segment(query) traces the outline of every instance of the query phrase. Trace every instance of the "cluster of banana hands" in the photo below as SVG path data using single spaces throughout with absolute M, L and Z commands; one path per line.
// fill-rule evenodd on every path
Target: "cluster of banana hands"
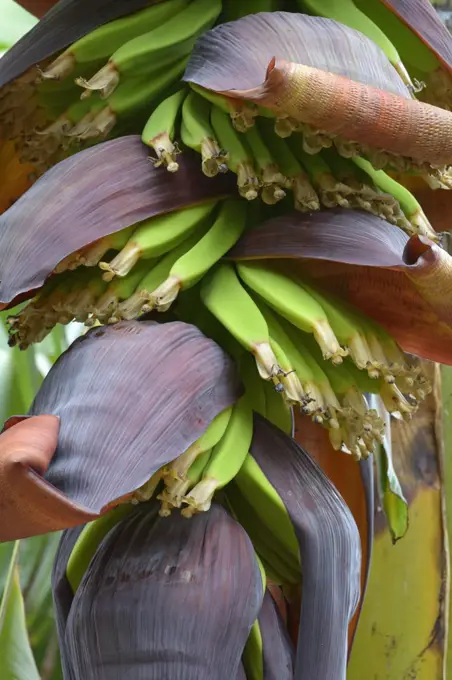
M 2 193 L 16 201 L 0 218 L 1 306 L 21 305 L 9 318 L 11 345 L 24 349 L 44 339 L 58 323 L 82 322 L 91 329 L 61 357 L 40 388 L 29 415 L 55 414 L 61 418 L 57 454 L 29 465 L 42 476 L 12 475 L 8 502 L 16 513 L 9 538 L 65 528 L 53 574 L 63 666 L 68 677 L 89 678 L 94 667 L 122 679 L 135 664 L 141 648 L 154 650 L 137 677 L 345 679 L 348 625 L 359 603 L 361 574 L 360 536 L 350 511 L 325 475 L 293 439 L 293 408 L 325 430 L 333 449 L 362 460 L 377 450 L 386 435 L 382 410 L 370 407 L 368 395 L 377 395 L 387 414 L 409 420 L 432 389 L 416 361 L 378 321 L 316 282 L 315 269 L 324 261 L 406 271 L 418 294 L 430 303 L 437 280 L 410 270 L 427 251 L 444 262 L 439 237 L 404 182 L 410 176 L 435 188 L 452 189 L 452 78 L 439 57 L 388 3 L 378 0 L 300 0 L 293 4 L 270 0 L 165 0 L 94 28 L 55 57 L 46 56 L 0 90 Z M 154 616 L 141 616 L 146 605 Z M 303 571 L 303 598 L 298 600 Z

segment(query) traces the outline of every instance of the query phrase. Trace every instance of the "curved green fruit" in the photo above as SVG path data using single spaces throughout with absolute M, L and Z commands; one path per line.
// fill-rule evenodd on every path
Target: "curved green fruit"
M 210 117 L 212 104 L 192 90 L 185 100 L 182 107 L 182 116 L 181 137 L 184 144 L 201 154 L 202 160 L 202 169 L 205 175 L 209 177 L 215 177 L 219 172 L 223 173 L 229 170 L 225 161 L 225 155 L 216 140 L 215 135 L 210 123 Z
M 130 273 L 123 277 L 115 279 L 110 282 L 106 290 L 94 303 L 90 309 L 91 316 L 86 325 L 92 325 L 96 319 L 104 323 L 113 323 L 119 320 L 117 315 L 119 305 L 133 295 L 140 282 L 152 269 L 158 259 L 152 259 L 140 261 L 137 265 Z
M 260 175 L 260 183 L 262 187 L 261 196 L 262 200 L 268 205 L 272 205 L 283 199 L 286 195 L 283 188 L 287 182 L 287 178 L 283 175 L 259 131 L 258 127 L 255 125 L 244 132 L 244 136 L 251 150 L 255 165 L 259 171 Z
M 378 377 L 373 368 L 372 363 L 372 356 L 367 341 L 358 321 L 358 314 L 353 310 L 349 309 L 342 301 L 335 298 L 329 294 L 328 295 L 309 285 L 303 280 L 297 277 L 297 282 L 323 309 L 330 325 L 341 344 L 347 348 L 352 359 L 359 369 L 368 369 L 371 377 Z
M 304 168 L 307 173 L 312 184 L 318 194 L 321 204 L 328 208 L 331 208 L 339 206 L 345 208 L 351 207 L 348 197 L 351 193 L 350 189 L 336 178 L 331 169 L 322 155 L 318 153 L 319 149 L 315 149 L 314 152 L 307 147 L 307 139 L 299 134 L 294 134 L 291 138 L 293 152 Z
M 226 199 L 221 204 L 216 218 L 212 226 L 193 248 L 181 257 L 173 266 L 166 281 L 155 291 L 153 296 L 156 301 L 156 308 L 160 311 L 165 311 L 173 303 L 180 291 L 196 284 L 218 260 L 222 258 L 238 240 L 245 229 L 247 220 L 247 206 L 239 199 Z
M 299 584 L 301 575 L 299 557 L 298 553 L 292 554 L 280 539 L 278 535 L 272 534 L 266 521 L 266 516 L 258 512 L 254 506 L 254 499 L 248 500 L 238 487 L 234 479 L 226 488 L 225 491 L 228 503 L 234 515 L 247 532 L 257 553 L 264 564 L 265 570 L 268 576 L 274 583 L 288 585 Z
M 156 154 L 157 158 L 153 160 L 155 167 L 159 167 L 163 165 L 170 172 L 176 172 L 179 166 L 176 160 L 176 156 L 179 152 L 178 146 L 174 144 L 175 127 L 180 110 L 187 95 L 187 90 L 182 88 L 162 101 L 154 110 L 147 122 L 142 133 L 142 140 L 144 144 L 153 148 Z
M 256 199 L 258 195 L 259 181 L 253 163 L 253 157 L 252 152 L 246 141 L 233 127 L 230 117 L 219 108 L 213 105 L 211 112 L 211 124 L 218 142 L 227 154 L 226 162 L 228 166 L 237 176 L 237 184 L 240 195 L 249 200 Z
M 105 271 L 104 280 L 110 280 L 116 276 L 121 277 L 126 276 L 140 260 L 158 257 L 178 245 L 202 224 L 207 224 L 218 202 L 217 200 L 211 200 L 206 202 L 161 215 L 145 221 L 138 225 L 130 238 L 119 253 L 108 263 L 100 261 L 99 267 Z
M 60 80 L 70 75 L 78 64 L 83 64 L 109 58 L 108 57 L 126 43 L 143 34 L 160 26 L 182 10 L 188 5 L 189 0 L 165 0 L 127 16 L 107 23 L 92 31 L 74 43 L 46 68 L 42 74 L 45 79 L 55 79 Z
M 154 291 L 168 276 L 169 272 L 175 261 L 192 247 L 204 234 L 208 230 L 208 225 L 202 224 L 196 228 L 193 232 L 180 243 L 160 258 L 157 263 L 153 267 L 149 267 L 149 273 L 142 277 L 132 295 L 118 306 L 115 314 L 118 319 L 124 319 L 128 320 L 136 318 L 141 313 L 151 311 L 154 307 L 154 302 L 152 295 Z
M 271 383 L 266 381 L 262 381 L 257 370 L 256 365 L 251 356 L 248 352 L 242 352 L 238 359 L 238 366 L 241 379 L 244 385 L 247 397 L 253 411 L 258 413 L 266 418 L 266 404 L 265 389 L 267 385 L 272 389 Z M 279 394 L 275 392 L 278 402 L 284 403 Z
M 166 476 L 172 479 L 185 480 L 189 469 L 198 457 L 202 454 L 214 448 L 222 438 L 227 430 L 233 411 L 235 407 L 228 407 L 213 419 L 202 436 L 174 461 L 167 468 Z
M 201 299 L 208 309 L 243 346 L 255 356 L 257 367 L 262 378 L 266 380 L 272 380 L 282 373 L 275 356 L 271 348 L 268 327 L 258 307 L 241 284 L 233 265 L 223 263 L 204 280 L 201 287 Z
M 312 415 L 317 422 L 323 422 L 322 414 L 324 411 L 324 404 L 322 396 L 316 385 L 314 375 L 309 365 L 299 351 L 296 345 L 292 341 L 282 324 L 283 319 L 271 310 L 268 306 L 261 302 L 259 307 L 268 325 L 271 339 L 271 343 L 275 342 L 280 347 L 287 357 L 288 362 L 301 387 L 302 397 L 300 400 L 301 409 L 302 413 Z
M 348 353 L 341 347 L 324 310 L 314 297 L 295 281 L 263 264 L 258 262 L 239 262 L 236 269 L 243 281 L 259 295 L 274 309 L 296 326 L 307 333 L 313 333 L 322 350 L 325 359 L 330 359 L 335 363 L 342 363 L 342 358 Z
M 423 41 L 404 22 L 400 20 L 396 13 L 386 6 L 382 0 L 354 0 L 355 4 L 384 32 L 396 47 L 402 59 L 408 66 L 412 65 L 425 74 L 435 71 L 440 67 L 440 63 L 437 57 Z
M 293 525 L 283 501 L 252 456 L 248 455 L 235 479 L 234 483 L 248 502 L 252 504 L 257 514 L 262 514 L 263 520 L 271 534 L 278 537 L 278 542 L 282 544 L 289 553 L 295 563 L 299 560 L 299 548 Z
M 226 430 L 223 436 L 213 449 L 209 460 L 202 474 L 202 478 L 186 496 L 184 502 L 190 506 L 181 512 L 186 516 L 191 516 L 194 512 L 207 511 L 210 507 L 215 492 L 225 486 L 236 476 L 244 462 L 245 458 L 248 454 L 252 439 L 253 431 L 253 413 L 248 400 L 249 396 L 245 395 L 235 404 Z
M 188 56 L 198 36 L 213 25 L 221 12 L 221 0 L 193 0 L 174 16 L 153 30 L 123 44 L 110 58 L 108 63 L 89 80 L 77 79 L 77 84 L 89 91 L 99 91 L 103 98 L 109 97 L 119 84 L 122 79 L 147 76 L 151 81 L 158 70 L 163 70 L 177 60 Z
M 244 132 L 254 124 L 255 118 L 259 112 L 259 108 L 255 105 L 249 102 L 244 102 L 234 98 L 231 98 L 204 88 L 190 81 L 189 85 L 195 92 L 225 113 L 229 115 L 235 129 L 239 132 Z
M 185 496 L 201 479 L 203 472 L 211 457 L 212 450 L 208 449 L 197 457 L 188 469 L 184 479 L 179 479 L 167 476 L 165 479 L 165 487 L 157 497 L 161 502 L 160 516 L 169 516 L 173 508 L 180 508 Z M 163 477 L 164 473 L 163 470 L 161 476 Z
M 270 382 L 263 382 L 263 389 L 265 400 L 265 409 L 262 415 L 270 422 L 290 436 L 293 434 L 293 415 L 292 408 L 282 399 L 280 394 Z
M 143 76 L 139 78 L 129 78 L 122 82 L 115 91 L 106 98 L 105 105 L 97 114 L 87 128 L 78 138 L 82 140 L 107 136 L 116 126 L 120 122 L 128 121 L 132 118 L 145 113 L 152 107 L 154 100 L 160 98 L 163 92 L 176 84 L 184 71 L 187 59 L 174 60 L 168 68 L 163 69 L 151 77 Z
M 309 177 L 307 173 L 292 151 L 289 144 L 281 137 L 275 134 L 273 125 L 269 120 L 261 119 L 258 122 L 258 127 L 269 150 L 273 158 L 283 174 L 287 179 L 285 186 L 293 191 L 295 208 L 300 211 L 307 212 L 320 209 L 320 204 L 318 196 L 312 185 Z
M 361 157 L 357 156 L 352 159 L 355 164 L 367 173 L 377 187 L 379 187 L 382 191 L 392 195 L 398 202 L 406 219 L 399 220 L 399 226 L 412 234 L 417 233 L 424 235 L 437 243 L 439 236 L 430 224 L 421 206 L 413 194 L 405 187 L 392 178 L 382 170 L 376 170 L 370 162 Z

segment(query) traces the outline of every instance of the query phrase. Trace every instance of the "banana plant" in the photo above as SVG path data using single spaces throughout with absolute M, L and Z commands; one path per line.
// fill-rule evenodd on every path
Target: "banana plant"
M 427 0 L 378 0 L 281 2 L 254 0 L 239 10 L 233 1 L 64 0 L 49 10 L 0 60 L 0 309 L 6 320 L 2 371 L 15 390 L 0 402 L 5 424 L 0 436 L 0 560 L 3 597 L 0 609 L 0 645 L 11 677 L 79 679 L 89 677 L 210 678 L 361 678 L 366 671 L 380 680 L 407 677 L 440 680 L 445 676 L 448 586 L 445 485 L 438 400 L 440 386 L 436 362 L 452 365 L 452 260 L 419 187 L 429 196 L 452 189 L 452 39 Z M 76 322 L 89 329 L 67 346 L 67 332 Z M 22 4 L 41 17 L 44 3 L 30 0 Z M 56 627 L 50 613 L 49 566 Z

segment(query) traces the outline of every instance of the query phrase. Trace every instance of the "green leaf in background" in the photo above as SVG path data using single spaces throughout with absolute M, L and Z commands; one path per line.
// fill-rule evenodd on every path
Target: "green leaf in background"
M 50 577 L 59 538 L 59 533 L 24 539 L 18 543 L 0 544 L 0 595 L 7 592 L 7 587 L 14 587 L 13 593 L 14 599 L 20 598 L 22 616 L 28 632 L 27 642 L 28 648 L 24 658 L 33 653 L 34 674 L 26 675 L 5 674 L 0 660 L 0 680 L 33 680 L 37 678 L 44 680 L 62 680 L 62 676 L 54 617 Z M 2 380 L 0 395 L 0 426 L 10 415 L 27 413 L 36 392 L 50 367 L 68 345 L 80 332 L 80 325 L 74 324 L 70 331 L 61 326 L 55 328 L 39 345 L 30 348 L 25 352 L 9 348 L 7 342 L 6 317 L 14 311 L 0 313 L 0 373 Z M 13 550 L 15 563 L 14 584 L 10 579 Z M 18 574 L 20 579 L 20 585 L 16 584 Z M 0 633 L 0 654 L 2 642 Z M 9 673 L 14 672 L 8 668 Z
M 405 535 L 408 528 L 408 506 L 400 483 L 393 465 L 391 434 L 391 416 L 384 408 L 379 397 L 371 394 L 371 408 L 374 408 L 385 423 L 385 432 L 382 444 L 378 446 L 375 457 L 377 470 L 378 488 L 380 498 L 386 517 L 393 542 L 394 544 Z
M 10 47 L 26 33 L 37 23 L 37 19 L 25 10 L 13 0 L 0 0 L 0 52 L 4 52 Z
M 34 658 L 27 632 L 24 604 L 20 584 L 17 562 L 19 550 L 19 542 L 15 542 L 10 562 L 10 566 L 5 588 L 0 606 L 0 653 L 2 676 L 5 680 L 41 680 Z

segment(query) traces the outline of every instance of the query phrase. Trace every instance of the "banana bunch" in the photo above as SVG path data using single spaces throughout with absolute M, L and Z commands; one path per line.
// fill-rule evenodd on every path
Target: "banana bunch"
M 286 432 L 291 428 L 290 409 L 295 406 L 327 430 L 334 449 L 348 452 L 357 459 L 368 456 L 382 437 L 383 425 L 376 413 L 368 407 L 365 393 L 379 394 L 389 412 L 400 418 L 410 418 L 431 388 L 415 364 L 411 364 L 389 334 L 368 318 L 311 285 L 289 266 L 257 261 L 232 264 L 221 260 L 246 230 L 252 228 L 253 218 L 246 203 L 239 198 L 208 201 L 153 218 L 106 237 L 73 254 L 60 263 L 37 297 L 10 319 L 10 344 L 24 348 L 43 339 L 56 324 L 67 324 L 74 319 L 88 326 L 134 319 L 144 312 L 166 312 L 173 304 L 176 316 L 195 324 L 243 363 L 242 353 L 247 350 L 255 359 L 255 371 L 245 364 L 243 377 L 250 409 L 262 414 Z M 211 495 L 204 499 L 203 492 L 222 488 L 224 477 L 216 471 L 226 457 L 216 440 L 173 470 L 162 473 L 166 488 L 162 498 L 167 505 L 178 507 L 189 497 L 196 508 L 209 506 Z M 239 448 L 232 433 L 223 443 L 226 448 Z M 197 493 L 187 497 L 192 481 Z M 257 387 L 259 377 L 268 383 L 266 387 Z M 198 311 L 201 306 L 207 311 L 204 316 Z
M 66 156 L 84 146 L 100 141 L 113 133 L 116 135 L 142 127 L 151 110 L 176 87 L 184 71 L 187 58 L 197 37 L 215 23 L 221 11 L 221 0 L 167 0 L 101 26 L 74 43 L 52 62 L 45 64 L 36 72 L 26 74 L 16 88 L 0 104 L 0 131 L 3 138 L 13 138 L 22 163 L 31 163 L 38 172 L 42 172 Z
M 157 167 L 164 166 L 170 173 L 178 170 L 177 156 L 187 147 L 200 153 L 202 170 L 209 178 L 229 170 L 236 174 L 239 194 L 250 202 L 259 196 L 266 205 L 273 205 L 283 200 L 288 191 L 292 193 L 293 207 L 303 212 L 336 207 L 365 210 L 394 224 L 410 234 L 424 234 L 436 242 L 438 238 L 416 198 L 405 188 L 381 169 L 377 169 L 363 157 L 346 158 L 333 148 L 313 147 L 308 136 L 294 129 L 289 144 L 271 119 L 263 116 L 238 132 L 237 119 L 232 111 L 227 112 L 218 105 L 218 96 L 207 99 L 191 88 L 187 90 L 182 88 L 161 102 L 151 115 L 142 133 L 142 139 L 154 152 L 152 159 Z

